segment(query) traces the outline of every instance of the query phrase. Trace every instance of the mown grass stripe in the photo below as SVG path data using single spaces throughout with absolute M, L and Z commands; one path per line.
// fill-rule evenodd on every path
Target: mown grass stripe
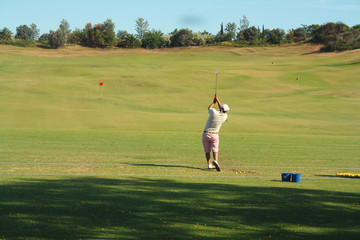
M 13 173 L 11 174 L 0 174 L 0 176 L 58 176 L 81 177 L 146 177 L 153 178 L 151 177 L 168 178 L 234 178 L 257 179 L 279 179 L 279 176 L 275 177 L 269 176 L 271 177 L 261 176 L 207 176 L 179 175 L 148 175 L 138 174 L 140 175 L 134 174 L 80 174 L 19 174 Z M 352 178 L 330 177 L 302 177 L 302 179 L 311 180 L 348 180 L 355 179 L 357 178 Z
M 199 167 L 203 166 L 207 166 L 208 165 L 202 164 L 167 164 L 155 163 L 151 164 L 145 163 L 144 164 L 138 163 L 131 164 L 131 163 L 81 163 L 32 163 L 12 162 L 0 162 L 0 165 L 72 165 L 93 166 L 124 166 L 128 165 L 135 166 L 156 166 L 160 167 L 165 166 L 199 166 Z M 343 170 L 341 169 L 359 170 L 360 168 L 339 167 L 339 168 L 334 167 L 328 168 L 330 167 L 315 167 L 293 166 L 255 166 L 233 165 L 222 165 L 220 166 L 227 167 L 249 168 L 278 168 L 282 169 L 287 168 L 291 168 L 312 169 L 325 169 L 327 170 L 332 169 L 336 169 Z

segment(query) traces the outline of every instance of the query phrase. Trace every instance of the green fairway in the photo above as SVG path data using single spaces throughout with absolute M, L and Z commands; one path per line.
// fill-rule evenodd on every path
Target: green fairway
M 360 173 L 360 50 L 338 53 L 318 53 L 316 47 L 310 45 L 266 48 L 225 48 L 217 47 L 153 50 L 105 50 L 68 47 L 59 50 L 0 46 L 0 211 L 0 238 L 5 239 L 303 239 L 360 239 L 360 193 L 359 178 L 336 177 L 339 172 Z M 218 94 L 222 103 L 227 103 L 231 108 L 228 121 L 222 126 L 219 156 L 222 172 L 208 170 L 200 138 L 208 116 L 207 109 L 214 96 L 216 71 L 218 71 Z M 302 173 L 300 183 L 281 182 L 281 172 Z M 102 99 L 99 82 L 104 82 Z

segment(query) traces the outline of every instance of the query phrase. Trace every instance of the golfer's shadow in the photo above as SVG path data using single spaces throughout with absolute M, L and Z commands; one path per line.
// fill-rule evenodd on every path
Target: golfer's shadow
M 189 169 L 204 170 L 209 170 L 204 167 L 203 168 L 190 166 L 182 165 L 178 164 L 180 165 L 176 165 L 160 164 L 144 164 L 128 163 L 124 163 L 124 164 L 133 166 L 137 166 L 152 167 L 159 167 L 176 168 L 185 168 Z

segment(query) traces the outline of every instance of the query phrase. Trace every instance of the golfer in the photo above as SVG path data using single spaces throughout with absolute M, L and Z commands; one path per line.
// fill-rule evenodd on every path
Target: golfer
M 220 171 L 220 166 L 218 162 L 219 137 L 219 131 L 222 124 L 226 121 L 228 117 L 227 113 L 230 109 L 227 104 L 221 105 L 220 101 L 217 95 L 215 95 L 213 102 L 209 105 L 208 109 L 209 115 L 203 134 L 202 138 L 205 154 L 209 169 L 214 169 L 215 167 L 217 171 Z M 212 150 L 214 160 L 212 165 L 210 161 L 211 159 L 210 154 Z M 220 111 L 215 110 L 213 107 L 217 102 Z

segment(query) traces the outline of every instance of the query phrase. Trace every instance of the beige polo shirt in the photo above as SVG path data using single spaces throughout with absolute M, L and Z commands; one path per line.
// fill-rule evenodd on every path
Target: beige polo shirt
M 225 113 L 220 112 L 214 109 L 215 108 L 210 108 L 209 111 L 209 117 L 206 124 L 204 131 L 211 132 L 219 132 L 220 129 L 222 125 L 226 120 L 228 117 L 229 116 Z

